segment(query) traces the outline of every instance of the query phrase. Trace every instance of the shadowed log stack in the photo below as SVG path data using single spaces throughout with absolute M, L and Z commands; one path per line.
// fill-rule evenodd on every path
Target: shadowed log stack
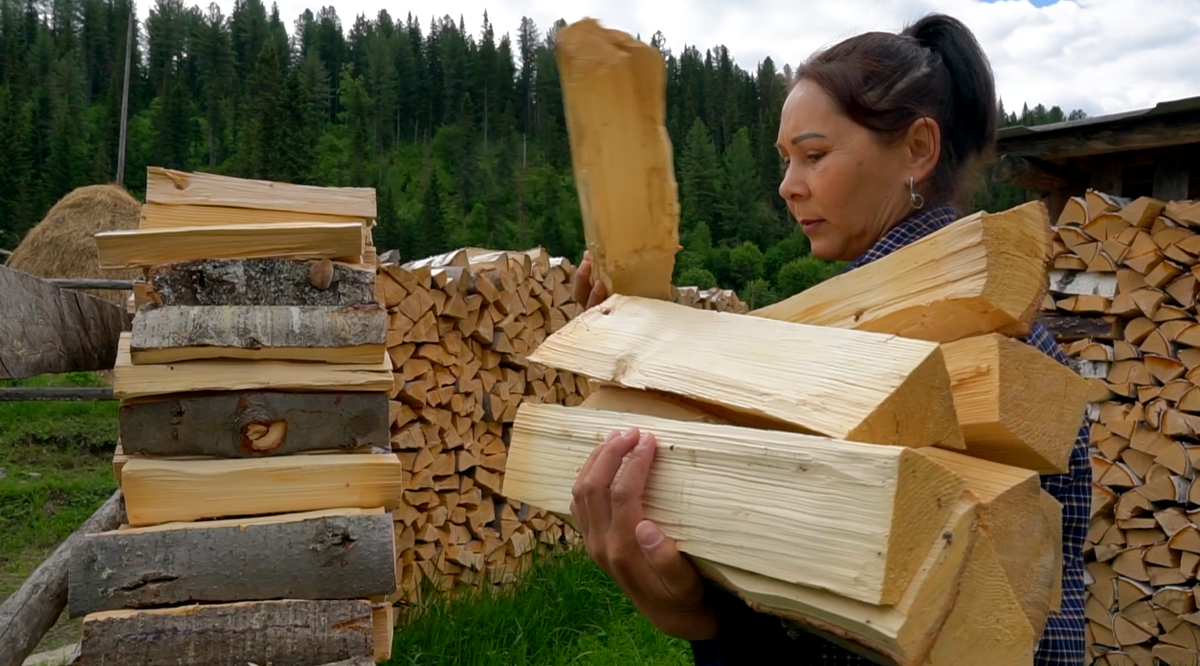
M 1042 307 L 1079 371 L 1089 379 L 1093 483 L 1091 523 L 1086 546 L 1089 591 L 1087 605 L 1089 651 L 1096 664 L 1107 666 L 1151 666 L 1156 658 L 1170 664 L 1200 664 L 1200 622 L 1197 571 L 1200 566 L 1200 474 L 1200 324 L 1196 308 L 1200 260 L 1200 203 L 1122 198 L 1091 190 L 1067 204 L 1055 227 L 1050 292 Z
M 113 465 L 125 498 L 128 523 L 113 531 L 86 536 L 71 555 L 69 614 L 85 618 L 79 663 L 198 664 L 265 663 L 307 666 L 351 659 L 382 661 L 390 657 L 393 620 L 389 597 L 397 589 L 396 548 L 392 517 L 404 490 L 403 464 L 389 451 L 388 395 L 393 379 L 387 352 L 388 313 L 376 297 L 376 274 L 370 236 L 375 204 L 374 190 L 305 187 L 150 168 L 146 207 L 140 229 L 96 235 L 102 264 L 144 269 L 131 331 L 121 336 L 113 392 L 120 398 L 119 447 Z
M 1026 334 L 1046 291 L 1050 235 L 1045 206 L 1035 202 L 995 214 L 977 213 L 873 263 L 749 315 L 698 311 L 670 301 L 668 279 L 647 266 L 676 250 L 678 214 L 670 170 L 663 170 L 661 58 L 655 50 L 624 34 L 585 19 L 558 31 L 558 50 L 568 122 L 588 243 L 615 295 L 556 330 L 527 359 L 532 363 L 586 377 L 598 383 L 580 406 L 523 403 L 513 425 L 502 493 L 568 520 L 572 486 L 584 461 L 611 430 L 634 426 L 657 435 L 659 446 L 647 480 L 644 509 L 708 577 L 758 608 L 815 631 L 874 659 L 903 666 L 1018 666 L 1031 663 L 1041 633 L 1061 594 L 1061 504 L 1039 487 L 1038 473 L 1064 472 L 1085 412 L 1087 382 L 1065 366 L 1012 338 Z M 626 212 L 617 205 L 627 190 L 640 204 Z M 607 142 L 620 147 L 621 162 L 607 153 Z M 617 228 L 637 237 L 617 242 Z

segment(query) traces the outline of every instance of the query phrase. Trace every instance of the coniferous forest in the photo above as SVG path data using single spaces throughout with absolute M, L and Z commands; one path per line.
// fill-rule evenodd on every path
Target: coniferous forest
M 146 165 L 319 185 L 376 187 L 379 209 L 375 240 L 378 250 L 398 249 L 406 261 L 466 245 L 518 249 L 540 246 L 577 261 L 584 246 L 553 45 L 560 22 L 542 27 L 526 17 L 516 26 L 495 26 L 486 17 L 420 17 L 381 10 L 373 17 L 360 15 L 347 25 L 331 6 L 286 18 L 260 0 L 237 0 L 231 14 L 177 0 L 155 0 L 147 20 L 135 25 L 130 69 L 128 131 L 123 183 L 135 197 L 143 197 Z M 839 267 L 814 259 L 777 193 L 782 164 L 773 146 L 790 66 L 772 61 L 736 64 L 726 47 L 670 46 L 661 32 L 644 39 L 664 52 L 667 69 L 667 122 L 673 145 L 682 216 L 676 284 L 733 288 L 754 307 L 788 296 L 828 276 Z M 60 197 L 78 186 L 117 180 L 119 129 L 131 0 L 0 0 L 0 247 L 11 249 Z M 1023 201 L 1022 191 L 988 182 L 973 206 L 996 211 Z M 1061 108 L 1038 106 L 1000 115 L 1002 124 L 1037 124 L 1067 119 Z

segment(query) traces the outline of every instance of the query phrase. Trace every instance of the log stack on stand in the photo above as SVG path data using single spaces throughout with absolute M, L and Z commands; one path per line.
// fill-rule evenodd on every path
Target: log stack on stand
M 1055 225 L 1050 291 L 1042 307 L 1076 366 L 1089 381 L 1093 484 L 1091 523 L 1086 546 L 1088 581 L 1087 615 L 1090 659 L 1103 666 L 1152 666 L 1155 659 L 1178 666 L 1200 665 L 1200 588 L 1197 583 L 1200 555 L 1200 372 L 1200 323 L 1196 307 L 1200 269 L 1200 202 L 1126 198 L 1091 191 L 1070 201 Z

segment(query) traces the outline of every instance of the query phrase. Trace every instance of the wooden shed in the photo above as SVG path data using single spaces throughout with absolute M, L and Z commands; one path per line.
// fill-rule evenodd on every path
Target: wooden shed
M 1002 128 L 998 134 L 998 163 L 993 172 L 994 179 L 1021 187 L 1047 203 L 1052 219 L 1056 219 L 1069 197 L 1081 195 L 1089 188 L 1124 197 L 1151 196 L 1163 200 L 1200 199 L 1200 96 L 1159 103 L 1151 108 L 1037 126 L 1017 126 Z

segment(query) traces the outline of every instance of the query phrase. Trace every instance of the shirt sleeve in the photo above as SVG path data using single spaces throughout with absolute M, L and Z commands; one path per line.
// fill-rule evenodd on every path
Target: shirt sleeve
M 726 666 L 759 665 L 767 663 L 780 663 L 803 653 L 800 641 L 793 640 L 778 617 L 754 611 L 744 601 L 706 580 L 706 598 L 716 609 L 721 623 L 718 638 L 691 642 L 694 666 Z

